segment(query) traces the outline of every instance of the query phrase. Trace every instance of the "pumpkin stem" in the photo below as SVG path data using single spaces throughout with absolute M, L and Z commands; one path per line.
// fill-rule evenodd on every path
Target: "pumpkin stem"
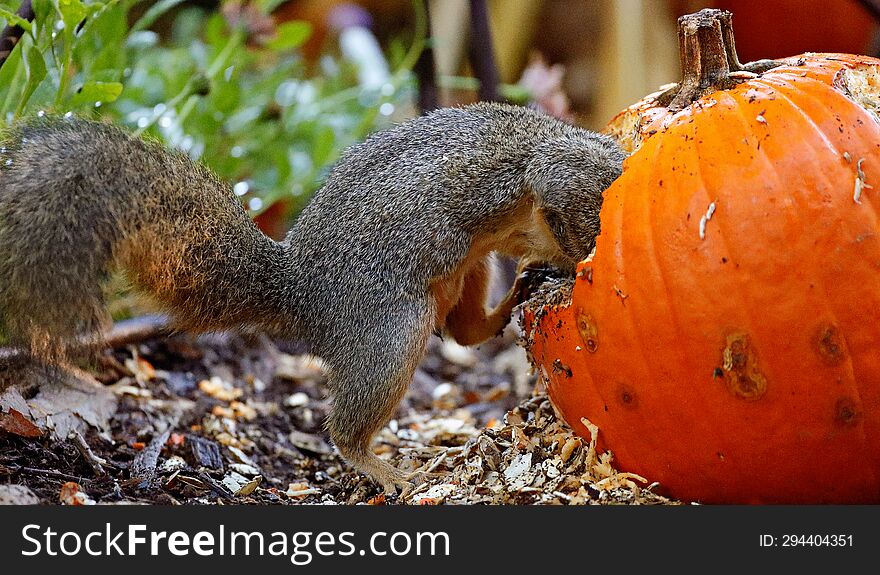
M 683 76 L 682 82 L 659 97 L 661 105 L 665 105 L 673 112 L 681 110 L 708 92 L 730 88 L 756 74 L 782 64 L 771 60 L 762 60 L 744 65 L 740 63 L 736 52 L 732 24 L 732 14 L 728 11 L 716 9 L 704 9 L 694 14 L 684 15 L 678 19 L 679 33 L 680 59 Z

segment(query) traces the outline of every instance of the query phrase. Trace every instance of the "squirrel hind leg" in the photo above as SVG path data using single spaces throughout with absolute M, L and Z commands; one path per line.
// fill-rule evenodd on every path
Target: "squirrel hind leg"
M 375 455 L 370 448 L 373 437 L 390 419 L 407 390 L 416 368 L 423 357 L 427 339 L 433 326 L 433 314 L 426 311 L 422 313 L 408 315 L 401 321 L 395 321 L 395 314 L 388 314 L 389 325 L 394 327 L 372 337 L 369 333 L 361 333 L 361 343 L 354 349 L 364 350 L 363 356 L 358 355 L 341 358 L 327 358 L 331 367 L 329 386 L 333 391 L 333 406 L 326 423 L 331 438 L 345 460 L 356 469 L 368 475 L 383 487 L 386 493 L 394 493 L 398 487 L 405 491 L 410 487 L 405 473 Z
M 381 376 L 363 376 L 371 366 L 356 374 L 347 369 L 341 372 L 330 385 L 336 389 L 333 401 L 333 407 L 326 424 L 331 438 L 344 459 L 356 469 L 368 475 L 383 487 L 386 493 L 394 493 L 397 486 L 405 490 L 408 486 L 405 474 L 373 453 L 370 448 L 374 436 L 391 418 L 396 408 L 406 391 L 415 370 L 406 368 L 386 379 Z

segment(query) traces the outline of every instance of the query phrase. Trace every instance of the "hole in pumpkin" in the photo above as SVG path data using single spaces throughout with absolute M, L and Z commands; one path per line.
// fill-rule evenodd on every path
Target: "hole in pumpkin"
M 846 355 L 840 334 L 838 328 L 832 324 L 827 324 L 819 327 L 815 339 L 815 347 L 819 355 L 823 362 L 829 365 L 836 365 L 840 363 L 845 359 Z
M 861 414 L 857 407 L 857 404 L 850 398 L 844 397 L 837 400 L 835 407 L 835 422 L 840 425 L 849 426 L 853 426 L 857 424 L 861 418 Z
M 627 384 L 622 383 L 618 385 L 617 395 L 616 393 L 619 404 L 628 409 L 634 409 L 638 407 L 638 399 L 633 389 Z
M 728 391 L 738 398 L 748 401 L 755 401 L 763 397 L 767 390 L 767 381 L 765 376 L 760 372 L 756 353 L 747 334 L 740 332 L 729 335 L 722 353 L 722 368 Z
M 871 114 L 875 121 L 880 122 L 880 67 L 873 65 L 862 65 L 849 69 L 843 70 L 836 75 L 833 85 Z

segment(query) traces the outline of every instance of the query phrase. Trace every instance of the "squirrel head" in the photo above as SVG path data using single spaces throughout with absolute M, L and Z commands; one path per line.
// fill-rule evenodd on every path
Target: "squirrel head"
M 562 252 L 565 262 L 552 262 L 570 267 L 589 256 L 595 245 L 595 239 L 600 230 L 600 212 L 604 191 L 621 174 L 623 161 L 626 155 L 611 138 L 581 130 L 574 133 L 549 140 L 538 147 L 526 171 L 526 182 L 535 194 L 537 211 L 546 224 Z

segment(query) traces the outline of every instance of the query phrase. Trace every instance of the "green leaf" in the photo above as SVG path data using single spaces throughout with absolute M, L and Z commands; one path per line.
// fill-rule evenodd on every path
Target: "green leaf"
M 17 100 L 16 95 L 20 88 L 20 83 L 18 79 L 22 73 L 22 52 L 23 46 L 21 42 L 15 46 L 0 70 L 0 96 L 2 96 L 2 107 L 0 107 L 0 125 L 4 124 L 6 113 L 15 109 Z
M 79 24 L 87 15 L 87 9 L 80 0 L 57 0 L 56 7 L 64 22 L 66 34 L 72 35 Z
M 55 12 L 52 0 L 32 0 L 32 7 L 35 13 L 37 22 L 41 22 L 47 20 L 51 14 L 52 16 Z
M 26 48 L 22 47 L 25 52 L 24 62 L 27 80 L 17 109 L 22 110 L 41 81 L 45 78 L 47 71 L 43 56 L 37 48 L 30 44 Z
M 18 15 L 4 8 L 0 7 L 0 17 L 6 20 L 8 25 L 17 26 L 29 32 L 33 31 L 31 23 L 27 20 L 18 16 Z
M 123 49 L 128 28 L 125 7 L 122 2 L 110 2 L 99 12 L 89 17 L 81 35 L 76 39 L 73 49 L 73 59 L 82 78 L 105 81 L 119 81 L 127 62 L 127 50 Z M 107 72 L 112 69 L 112 74 Z
M 306 42 L 312 34 L 312 27 L 310 23 L 305 21 L 290 21 L 277 26 L 275 37 L 266 45 L 270 48 L 277 51 L 287 50 L 297 48 Z
M 43 43 L 49 39 L 49 34 L 43 31 L 47 29 L 51 30 L 54 25 L 57 13 L 52 0 L 32 0 L 32 7 L 36 16 L 32 23 L 34 27 L 34 37 L 42 40 Z
M 81 86 L 71 100 L 71 105 L 80 105 L 86 103 L 92 103 L 99 102 L 106 103 L 115 101 L 123 90 L 123 85 L 118 82 L 108 82 L 90 81 Z

